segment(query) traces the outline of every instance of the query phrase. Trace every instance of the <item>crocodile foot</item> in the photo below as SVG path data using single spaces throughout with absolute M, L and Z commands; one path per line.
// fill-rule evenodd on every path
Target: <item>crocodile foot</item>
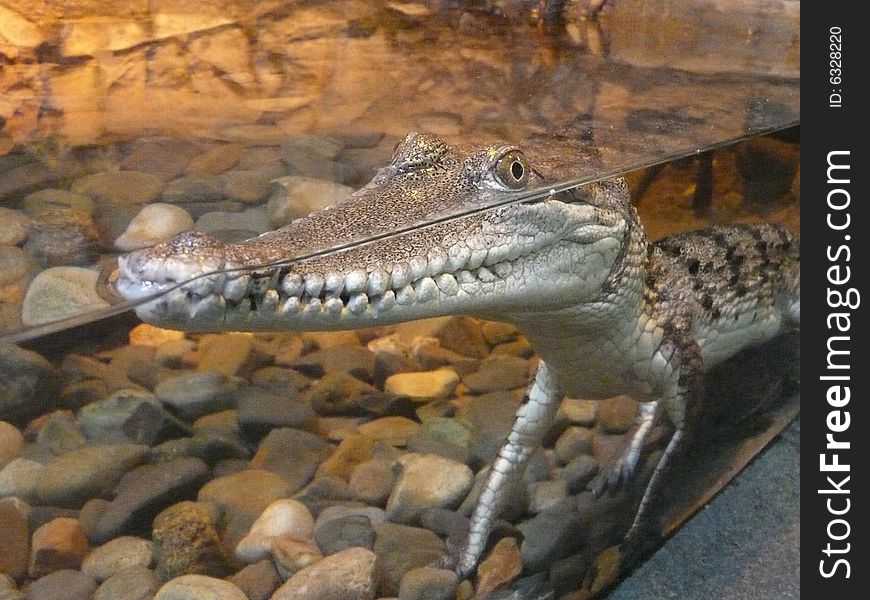
M 634 478 L 637 471 L 638 460 L 639 456 L 630 449 L 627 449 L 607 468 L 592 486 L 592 492 L 595 497 L 600 497 L 605 494 L 613 495 L 626 488 Z

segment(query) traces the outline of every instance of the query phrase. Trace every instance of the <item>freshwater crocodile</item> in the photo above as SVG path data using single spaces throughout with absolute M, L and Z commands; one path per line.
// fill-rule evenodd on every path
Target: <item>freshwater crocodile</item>
M 637 469 L 643 443 L 660 408 L 665 409 L 675 429 L 647 486 L 625 542 L 630 548 L 648 524 L 648 507 L 661 488 L 663 470 L 693 431 L 701 404 L 703 372 L 746 347 L 760 343 L 799 323 L 799 241 L 783 229 L 770 225 L 718 226 L 671 236 L 649 244 L 632 204 L 625 179 L 613 178 L 534 202 L 508 205 L 338 253 L 282 266 L 204 276 L 136 309 L 142 320 L 162 326 L 195 331 L 347 329 L 445 315 L 468 314 L 515 323 L 541 358 L 507 440 L 495 459 L 471 520 L 469 536 L 451 565 L 463 576 L 473 570 L 483 550 L 508 476 L 517 472 L 540 443 L 563 396 L 596 398 L 628 393 L 641 403 L 635 427 L 620 458 L 602 479 L 601 490 L 624 486 Z M 202 234 L 185 232 L 164 244 L 121 258 L 118 291 L 129 299 L 138 298 L 204 273 L 279 261 L 314 247 L 400 226 L 451 209 L 472 207 L 481 195 L 545 186 L 595 158 L 580 142 L 570 149 L 500 144 L 467 148 L 452 146 L 429 133 L 411 133 L 397 146 L 390 164 L 379 170 L 371 182 L 339 204 L 252 239 L 228 245 Z

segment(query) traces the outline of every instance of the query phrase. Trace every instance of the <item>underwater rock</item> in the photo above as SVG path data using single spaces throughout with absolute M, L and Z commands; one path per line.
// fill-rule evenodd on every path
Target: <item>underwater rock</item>
M 529 484 L 528 489 L 529 504 L 528 511 L 533 514 L 537 514 L 551 508 L 567 497 L 568 487 L 566 482 L 562 480 L 535 482 Z
M 455 402 L 458 406 L 455 417 L 471 424 L 473 433 L 470 448 L 471 460 L 479 464 L 485 464 L 494 457 L 504 440 L 505 433 L 510 430 L 521 401 L 521 395 L 514 392 L 499 391 L 489 393 L 476 397 L 459 399 Z
M 287 497 L 292 491 L 292 487 L 285 478 L 269 471 L 258 468 L 252 464 L 252 468 L 236 473 L 212 479 L 199 490 L 198 497 L 199 502 L 212 502 L 222 509 L 224 529 L 222 543 L 228 553 L 232 551 L 269 504 L 279 499 Z
M 287 536 L 280 536 L 272 539 L 271 552 L 280 576 L 285 579 L 322 559 L 323 555 L 315 543 L 309 540 L 301 540 Z
M 450 570 L 428 567 L 413 568 L 405 574 L 401 581 L 398 594 L 399 600 L 453 600 L 455 592 L 459 582 L 457 574 Z
M 123 205 L 142 205 L 155 201 L 166 186 L 161 178 L 153 174 L 135 171 L 118 171 L 97 173 L 79 178 L 70 186 L 73 192 L 88 196 L 95 201 L 97 205 L 117 203 Z
M 25 247 L 43 267 L 50 267 L 70 265 L 81 266 L 92 264 L 103 245 L 99 230 L 89 215 L 68 209 L 46 209 L 34 217 L 28 230 L 28 237 Z
M 482 360 L 480 364 L 480 370 L 463 377 L 462 382 L 472 394 L 480 394 L 495 391 L 508 390 L 518 388 L 525 388 L 528 382 L 529 363 L 521 358 L 505 355 L 492 355 Z
M 194 229 L 194 221 L 188 212 L 182 208 L 171 204 L 161 203 L 153 203 L 144 206 L 129 224 L 123 234 L 114 240 L 114 247 L 119 250 L 127 252 L 156 245 L 163 242 L 167 241 L 179 232 Z
M 180 576 L 167 581 L 157 592 L 152 600 L 213 600 L 217 599 L 224 600 L 248 600 L 244 593 L 235 585 L 227 581 L 204 575 L 191 574 Z
M 441 347 L 474 358 L 483 358 L 490 354 L 490 349 L 482 333 L 480 321 L 469 316 L 454 316 L 446 320 L 432 335 L 438 339 Z
M 629 396 L 618 396 L 601 401 L 598 411 L 599 423 L 604 433 L 619 434 L 627 432 L 635 422 L 638 406 L 637 402 Z
M 473 433 L 471 425 L 458 419 L 439 417 L 429 417 L 424 419 L 417 434 L 409 438 L 407 446 L 410 451 L 420 453 L 436 454 L 463 463 L 467 463 L 470 456 L 469 450 Z
M 32 217 L 36 217 L 41 213 L 47 210 L 64 209 L 92 216 L 95 208 L 95 203 L 89 196 L 62 189 L 47 188 L 28 194 L 23 200 L 23 208 L 25 213 Z
M 86 268 L 66 266 L 49 268 L 37 275 L 28 288 L 22 307 L 22 322 L 29 327 L 59 320 L 108 307 L 108 303 L 97 294 L 96 287 L 100 273 Z
M 349 479 L 349 487 L 355 498 L 372 505 L 381 506 L 385 504 L 394 485 L 396 477 L 392 470 L 392 462 L 380 459 L 375 459 L 361 463 L 354 468 Z
M 220 545 L 220 539 L 215 529 L 219 513 L 215 506 L 209 503 L 185 501 L 168 507 L 154 519 L 152 535 L 157 576 L 162 582 L 185 574 L 205 574 L 222 575 L 226 569 L 226 560 Z
M 91 600 L 93 594 L 97 587 L 96 582 L 89 576 L 77 570 L 63 569 L 51 573 L 38 579 L 29 585 L 27 593 L 27 600 L 56 600 L 60 598 L 67 600 Z
M 36 434 L 36 442 L 41 447 L 55 455 L 61 454 L 84 447 L 89 442 L 80 430 L 71 411 L 65 410 L 60 410 L 48 414 L 38 420 L 39 425 Z M 29 427 L 33 426 L 36 422 L 32 422 Z M 119 440 L 125 442 L 130 440 Z
M 152 393 L 126 389 L 114 393 L 108 397 L 88 404 L 82 407 L 79 413 L 78 424 L 85 436 L 92 441 L 104 443 L 120 443 L 131 442 L 152 446 L 166 439 L 190 433 L 190 428 L 162 407 Z
M 306 354 L 293 361 L 290 365 L 295 369 L 310 377 L 321 377 L 326 374 L 346 373 L 362 381 L 369 383 L 373 381 L 375 355 L 366 348 L 356 345 L 341 345 L 319 350 Z
M 316 476 L 329 475 L 348 481 L 355 466 L 371 458 L 373 442 L 370 438 L 359 434 L 350 434 L 342 440 L 335 450 L 318 468 Z
M 467 465 L 433 454 L 422 454 L 410 453 L 401 457 L 398 462 L 402 465 L 402 470 L 387 502 L 386 511 L 389 520 L 401 523 L 414 523 L 425 508 L 433 507 L 442 508 L 455 508 L 467 494 L 473 483 L 474 475 Z
M 150 569 L 139 567 L 134 567 L 117 572 L 104 581 L 93 595 L 92 600 L 151 600 L 159 587 L 159 583 L 156 574 Z
M 240 212 L 211 211 L 203 214 L 196 221 L 195 230 L 205 233 L 213 233 L 223 231 L 245 231 L 250 232 L 250 237 L 269 231 L 273 229 L 262 207 L 253 207 Z
M 121 571 L 129 569 L 147 569 L 152 563 L 152 542 L 146 539 L 130 536 L 121 536 L 91 550 L 85 557 L 81 565 L 81 571 L 89 575 L 98 582 L 102 582 Z
M 4 421 L 0 421 L 0 467 L 5 465 L 18 455 L 24 444 L 24 438 L 18 428 Z
M 495 346 L 499 344 L 508 343 L 516 340 L 520 333 L 516 326 L 511 324 L 497 321 L 484 321 L 481 327 L 481 331 L 487 343 L 491 346 Z
M 333 446 L 314 434 L 290 428 L 279 428 L 271 431 L 262 441 L 255 455 L 251 460 L 250 465 L 252 469 L 264 469 L 280 475 L 290 486 L 290 492 L 298 491 L 312 479 L 320 463 L 327 459 L 334 450 Z
M 237 386 L 237 382 L 228 378 L 222 373 L 214 371 L 202 371 L 200 372 L 188 372 L 166 378 L 155 387 L 154 393 L 158 400 L 175 410 L 184 418 L 191 419 L 207 414 L 221 411 L 232 406 L 232 399 L 229 392 Z
M 48 463 L 42 473 L 37 486 L 37 493 L 42 503 L 60 507 L 79 507 L 88 499 L 100 496 L 110 491 L 126 472 L 146 460 L 149 450 L 147 446 L 130 444 L 107 444 L 90 446 L 59 455 Z
M 287 427 L 299 429 L 309 429 L 313 427 L 316 416 L 314 411 L 309 403 L 301 401 L 294 397 L 296 393 L 290 394 L 282 394 L 257 386 L 243 386 L 236 392 L 238 410 L 236 415 L 238 427 L 242 433 L 259 438 L 265 435 L 273 429 Z
M 224 172 L 220 177 L 223 183 L 222 190 L 227 199 L 241 202 L 245 204 L 255 204 L 266 200 L 272 188 L 271 181 L 284 175 L 283 169 L 274 167 L 255 170 L 237 169 Z
M 288 537 L 303 541 L 310 541 L 314 532 L 314 519 L 306 506 L 294 499 L 282 499 L 271 503 L 256 520 L 245 537 L 238 544 L 235 549 L 235 556 L 245 563 L 253 563 L 269 556 L 272 540 L 279 537 Z
M 584 427 L 570 426 L 560 436 L 556 442 L 555 447 L 555 455 L 561 465 L 565 465 L 582 454 L 590 454 L 593 446 L 593 435 L 590 429 Z
M 174 205 L 183 205 L 186 209 L 190 204 L 203 203 L 212 205 L 212 210 L 223 208 L 216 205 L 225 199 L 223 184 L 217 177 L 198 175 L 186 175 L 173 180 L 166 185 L 161 194 L 160 201 Z M 189 214 L 197 215 L 197 211 L 188 210 Z
M 405 446 L 409 437 L 413 435 L 420 429 L 420 424 L 405 417 L 395 416 L 377 418 L 370 422 L 359 425 L 358 432 L 376 441 L 392 446 Z
M 518 528 L 524 536 L 521 546 L 522 562 L 526 570 L 531 573 L 546 570 L 553 561 L 564 557 L 583 546 L 588 526 L 575 511 L 573 501 L 569 498 L 555 507 L 519 524 Z
M 314 538 L 321 551 L 326 555 L 333 554 L 352 547 L 361 547 L 369 549 L 373 548 L 376 536 L 370 518 L 364 514 L 350 514 L 342 517 L 330 519 L 323 523 L 319 523 L 315 531 Z
M 205 482 L 209 472 L 207 465 L 196 457 L 180 457 L 155 464 L 143 465 L 131 471 L 123 477 L 115 489 L 115 496 L 102 512 L 93 531 L 92 539 L 98 542 L 105 542 L 122 533 L 147 530 L 153 518 L 162 510 L 171 504 L 194 496 L 199 487 Z
M 558 475 L 566 482 L 569 494 L 575 494 L 584 490 L 588 484 L 594 477 L 598 473 L 599 465 L 597 460 L 588 454 L 582 454 L 571 460 L 565 467 L 558 470 Z
M 0 572 L 5 573 L 16 579 L 21 579 L 27 572 L 30 550 L 30 539 L 28 523 L 28 515 L 30 508 L 26 503 L 17 498 L 5 498 L 0 500 Z
M 215 145 L 192 159 L 187 165 L 184 172 L 190 174 L 209 175 L 214 175 L 219 174 L 232 168 L 238 163 L 241 153 L 244 148 L 243 144 L 231 143 Z
M 265 559 L 245 567 L 227 579 L 242 590 L 249 600 L 268 600 L 281 583 L 279 575 L 271 559 Z
M 21 245 L 26 239 L 31 220 L 28 216 L 20 211 L 9 209 L 4 207 L 0 207 L 0 246 L 14 246 Z
M 272 596 L 272 600 L 374 600 L 377 588 L 376 573 L 376 555 L 370 550 L 356 547 L 347 549 L 324 558 L 290 577 Z
M 306 397 L 311 406 L 320 416 L 361 416 L 367 413 L 359 404 L 359 400 L 366 395 L 377 394 L 378 390 L 370 385 L 347 373 L 336 372 L 324 375 L 318 382 L 313 385 L 307 393 Z
M 26 458 L 19 457 L 12 460 L 0 470 L 0 497 L 15 497 L 29 503 L 34 503 L 38 501 L 36 490 L 37 483 L 45 466 L 40 463 Z M 2 571 L 2 561 L 0 561 L 0 571 Z
M 206 335 L 200 338 L 198 345 L 198 357 L 197 370 L 201 372 L 211 371 L 220 372 L 227 376 L 248 374 L 264 362 L 262 355 L 253 349 L 252 336 L 245 333 L 231 333 L 222 335 Z
M 354 192 L 353 188 L 326 180 L 293 175 L 274 180 L 266 207 L 267 216 L 274 227 L 281 227 L 298 218 L 306 216 L 315 210 L 321 209 L 344 199 Z
M 592 400 L 565 398 L 557 411 L 556 420 L 556 424 L 573 425 L 578 425 L 589 427 L 595 424 L 599 402 Z
M 481 562 L 477 570 L 478 579 L 476 591 L 479 597 L 485 597 L 489 594 L 504 588 L 521 573 L 523 566 L 519 547 L 514 537 L 506 537 L 499 540 L 488 554 Z
M 429 530 L 387 522 L 374 527 L 377 537 L 373 548 L 379 562 L 380 594 L 387 596 L 394 596 L 398 594 L 401 581 L 405 574 L 412 569 L 427 566 L 440 559 L 445 550 L 444 544 L 438 536 Z
M 150 173 L 159 177 L 163 180 L 168 180 L 182 173 L 191 160 L 200 153 L 199 147 L 182 139 L 163 137 L 153 137 L 151 138 L 139 138 L 129 143 L 129 153 L 121 160 L 119 165 L 122 170 L 127 171 Z
M 78 569 L 88 549 L 88 543 L 77 519 L 60 517 L 47 522 L 35 530 L 31 540 L 31 555 L 29 567 L 29 576 L 36 578 L 64 569 Z
M 453 369 L 445 367 L 430 371 L 398 373 L 390 376 L 384 381 L 384 390 L 389 393 L 417 398 L 435 399 L 448 397 L 453 391 L 460 380 L 459 376 Z

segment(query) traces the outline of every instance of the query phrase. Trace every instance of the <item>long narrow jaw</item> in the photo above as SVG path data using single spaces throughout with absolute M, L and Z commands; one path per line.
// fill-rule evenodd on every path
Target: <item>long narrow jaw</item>
M 144 320 L 161 326 L 189 330 L 304 330 L 354 328 L 457 313 L 497 316 L 522 310 L 559 308 L 596 292 L 601 282 L 593 274 L 608 273 L 622 246 L 621 219 L 601 207 L 588 194 L 527 204 L 514 204 L 339 252 L 289 264 L 287 260 L 316 248 L 352 239 L 383 226 L 396 228 L 420 218 L 454 208 L 472 206 L 481 193 L 523 190 L 534 179 L 522 153 L 514 146 L 498 145 L 463 153 L 426 134 L 411 134 L 397 149 L 392 163 L 381 171 L 367 186 L 332 208 L 314 213 L 281 229 L 237 244 L 224 244 L 206 235 L 188 232 L 154 248 L 137 251 L 121 259 L 117 289 L 128 300 L 140 299 L 159 292 L 163 295 L 139 306 L 136 313 Z

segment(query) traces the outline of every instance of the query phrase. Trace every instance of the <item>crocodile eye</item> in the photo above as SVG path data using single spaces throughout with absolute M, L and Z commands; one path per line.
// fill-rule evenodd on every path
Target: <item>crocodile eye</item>
M 523 154 L 518 151 L 510 151 L 499 159 L 496 164 L 496 173 L 501 183 L 511 189 L 520 189 L 524 188 L 528 180 L 529 167 Z

